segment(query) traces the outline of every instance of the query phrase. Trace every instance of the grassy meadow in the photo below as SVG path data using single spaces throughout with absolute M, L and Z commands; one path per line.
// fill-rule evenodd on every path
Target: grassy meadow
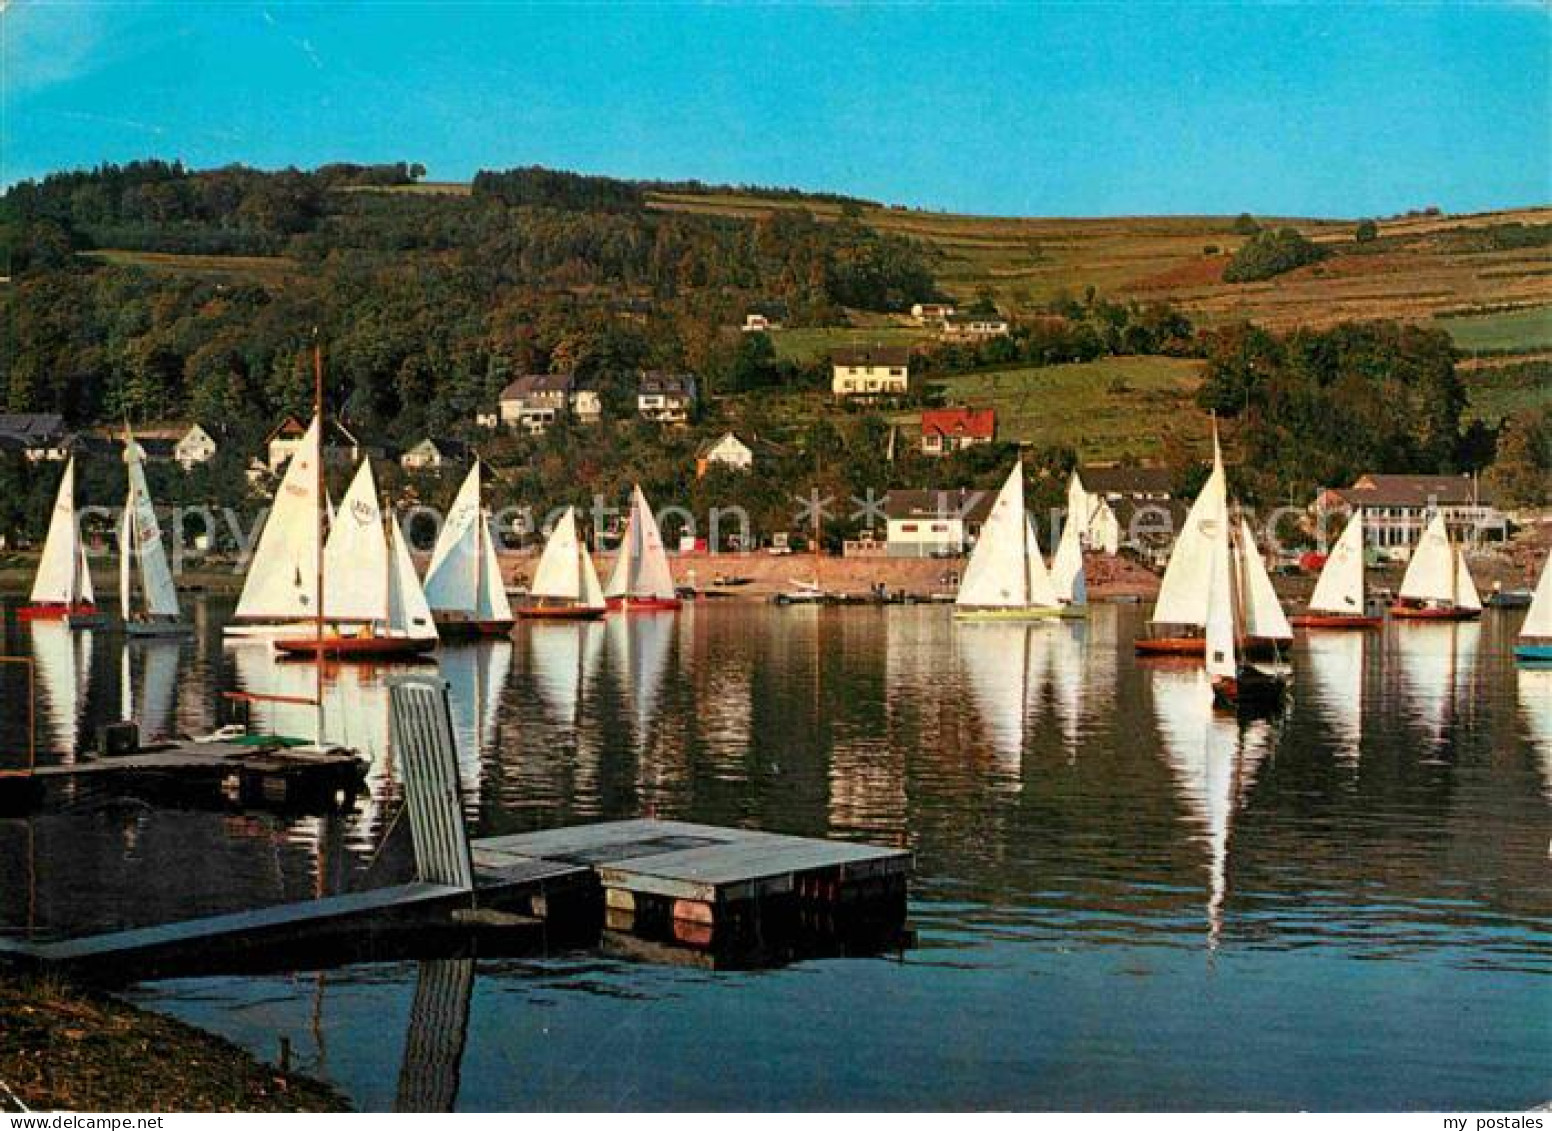
M 1440 324 L 1449 332 L 1457 347 L 1464 352 L 1519 353 L 1552 350 L 1552 305 L 1533 308 L 1443 319 Z

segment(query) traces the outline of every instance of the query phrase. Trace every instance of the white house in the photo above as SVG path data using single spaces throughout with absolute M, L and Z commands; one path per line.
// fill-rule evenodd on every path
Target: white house
M 1010 323 L 1000 316 L 952 315 L 943 319 L 940 336 L 945 341 L 957 342 L 980 341 L 1009 335 L 1011 331 Z
M 595 424 L 602 418 L 602 402 L 598 390 L 587 388 L 574 388 L 570 396 L 570 409 L 574 418 L 581 424 Z
M 64 427 L 63 417 L 56 413 L 23 413 L 19 414 L 0 414 L 0 446 L 19 450 L 28 462 L 63 461 L 69 453 L 69 436 Z
M 886 553 L 890 557 L 945 557 L 963 555 L 974 542 L 994 500 L 993 492 L 954 490 L 891 490 L 884 501 L 887 527 Z
M 399 461 L 402 468 L 407 471 L 440 471 L 447 467 L 467 466 L 470 456 L 469 446 L 461 440 L 427 437 L 404 452 Z
M 567 411 L 575 380 L 568 374 L 526 374 L 509 383 L 502 391 L 498 400 L 498 419 L 501 424 L 534 435 L 542 434 Z
M 740 471 L 747 471 L 752 468 L 754 460 L 754 450 L 731 432 L 727 432 L 718 438 L 703 445 L 696 455 L 697 478 L 704 476 L 711 465 L 717 465 Z
M 642 418 L 660 423 L 675 424 L 687 423 L 694 409 L 697 396 L 696 378 L 691 374 L 644 372 L 639 377 L 637 403 L 638 413 Z
M 907 394 L 910 387 L 909 352 L 908 347 L 875 345 L 837 349 L 832 354 L 832 391 L 835 396 L 868 398 Z
M 919 325 L 926 325 L 936 322 L 940 322 L 955 315 L 956 309 L 954 305 L 946 303 L 917 303 L 912 305 L 911 312 L 912 317 Z
M 1318 493 L 1314 507 L 1317 517 L 1327 521 L 1327 538 L 1336 537 L 1335 519 L 1363 508 L 1366 542 L 1384 556 L 1395 559 L 1408 559 L 1435 511 L 1442 514 L 1453 538 L 1471 544 L 1484 540 L 1501 541 L 1507 537 L 1508 520 L 1472 476 L 1462 475 L 1367 474 L 1361 475 L 1350 488 L 1327 488 Z
M 217 451 L 217 444 L 213 436 L 198 423 L 193 423 L 177 441 L 173 450 L 173 459 L 186 471 L 197 465 L 203 464 L 214 458 Z

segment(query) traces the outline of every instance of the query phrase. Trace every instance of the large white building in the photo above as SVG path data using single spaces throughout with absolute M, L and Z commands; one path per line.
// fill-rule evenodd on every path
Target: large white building
M 837 349 L 832 354 L 832 391 L 835 396 L 845 398 L 870 398 L 904 395 L 910 391 L 909 351 L 907 347 L 875 345 Z
M 994 501 L 994 492 L 955 490 L 891 490 L 885 500 L 887 531 L 886 549 L 888 557 L 946 557 L 963 555 L 971 547 Z

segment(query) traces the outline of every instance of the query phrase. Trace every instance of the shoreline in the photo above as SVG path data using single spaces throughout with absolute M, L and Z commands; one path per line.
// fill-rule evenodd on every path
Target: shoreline
M 33 1111 L 165 1112 L 342 1112 L 352 1110 L 347 1098 L 332 1085 L 267 1064 L 219 1036 L 129 1004 L 113 996 L 63 982 L 0 973 L 0 1085 L 0 1113 L 18 1114 L 18 1103 Z

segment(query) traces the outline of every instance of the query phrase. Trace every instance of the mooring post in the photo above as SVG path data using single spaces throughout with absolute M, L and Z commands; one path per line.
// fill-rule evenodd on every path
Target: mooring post
M 474 892 L 472 853 L 462 812 L 462 791 L 446 681 L 433 676 L 405 675 L 388 678 L 390 710 L 390 738 L 404 770 L 406 802 L 409 812 L 417 879 L 422 882 L 446 885 Z

